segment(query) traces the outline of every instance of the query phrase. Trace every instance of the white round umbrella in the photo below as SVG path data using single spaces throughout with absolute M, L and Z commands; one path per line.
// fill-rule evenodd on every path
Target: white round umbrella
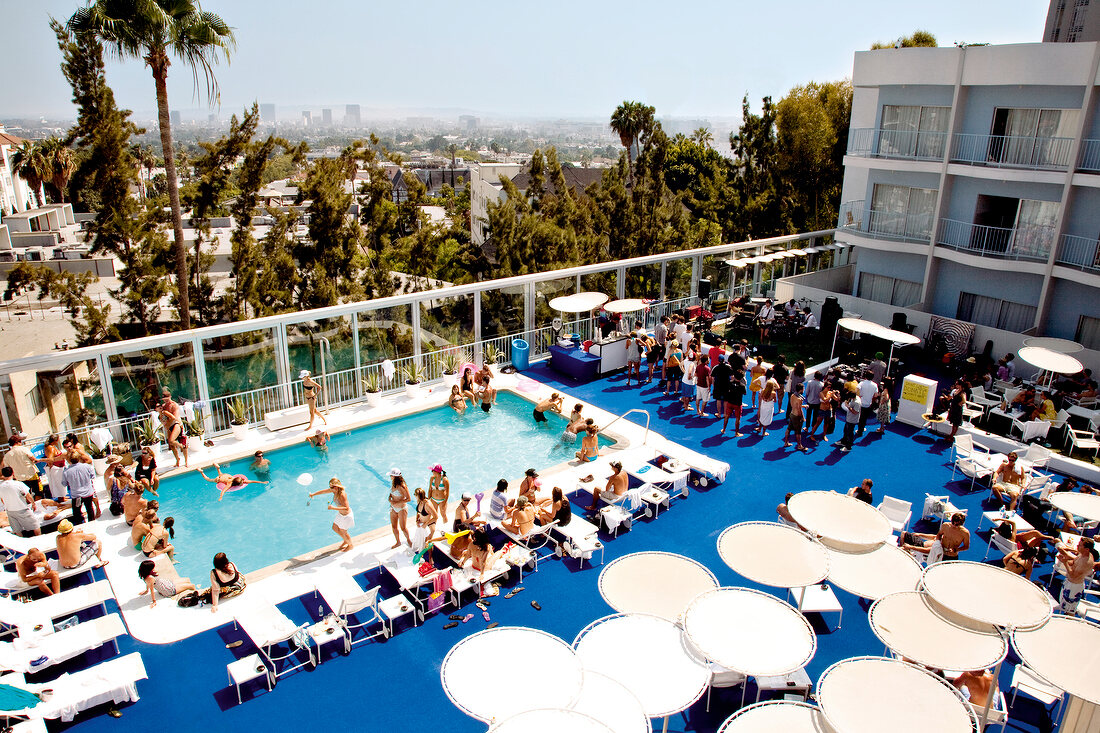
M 853 497 L 835 492 L 815 490 L 796 493 L 788 503 L 788 510 L 795 520 L 811 534 L 830 540 L 833 546 L 845 546 L 853 550 L 872 549 L 892 538 L 892 527 L 888 519 L 874 507 Z
M 803 249 L 799 248 L 795 248 L 787 251 L 790 256 L 802 256 L 808 254 L 808 250 Z
M 774 700 L 755 704 L 741 709 L 728 718 L 716 733 L 832 733 L 830 728 L 819 708 L 804 702 Z
M 710 671 L 703 661 L 697 658 L 686 648 L 681 630 L 672 621 L 646 614 L 617 614 L 597 620 L 581 631 L 573 644 L 585 670 L 601 673 L 620 683 L 634 694 L 642 704 L 648 718 L 662 718 L 680 712 L 695 703 L 706 691 L 710 678 Z M 525 675 L 512 675 L 531 688 L 530 679 Z M 544 673 L 540 660 L 540 681 Z
M 772 253 L 759 256 L 758 261 L 762 263 L 770 262 L 781 258 L 781 255 L 775 253 Z
M 469 716 L 486 723 L 503 720 L 523 711 L 539 708 L 569 708 L 580 695 L 583 678 L 581 662 L 570 645 L 558 638 L 540 630 L 518 627 L 500 627 L 478 632 L 460 641 L 448 652 L 441 665 L 441 678 L 444 692 L 456 707 Z M 516 674 L 493 675 L 490 685 L 485 678 L 487 660 L 512 659 L 518 650 L 523 650 L 524 659 L 537 659 L 541 678 L 539 684 L 533 686 L 527 676 Z
M 651 733 L 652 726 L 641 703 L 633 693 L 616 680 L 598 672 L 586 671 L 584 675 L 584 683 L 579 697 L 572 709 L 591 716 L 607 726 L 614 733 Z M 557 730 L 567 730 L 565 727 Z
M 757 255 L 748 257 L 740 261 L 745 265 L 754 264 L 761 262 L 761 257 L 763 256 Z
M 921 565 L 906 551 L 888 542 L 872 550 L 854 551 L 833 547 L 828 541 L 824 541 L 829 557 L 829 582 L 855 595 L 871 600 L 876 600 L 891 593 L 916 589 L 920 581 L 922 572 Z
M 1041 370 L 1064 374 L 1074 374 L 1080 372 L 1084 368 L 1081 362 L 1075 358 L 1064 353 L 1041 347 L 1029 346 L 1022 348 L 1017 352 L 1020 358 Z
M 1013 633 L 1013 644 L 1026 664 L 1049 683 L 1074 696 L 1093 704 L 1100 704 L 1100 636 L 1100 625 L 1087 620 L 1070 616 L 1055 615 L 1043 626 L 1037 629 L 1022 631 L 1018 630 Z
M 548 304 L 551 309 L 568 313 L 579 313 L 588 312 L 600 307 L 609 300 L 607 295 L 596 292 L 582 292 L 574 294 L 556 297 L 550 300 Z
M 1002 661 L 1008 650 L 1006 641 L 995 627 L 976 623 L 956 615 L 938 605 L 924 593 L 919 591 L 906 591 L 887 595 L 872 603 L 869 612 L 869 622 L 874 633 L 890 650 L 915 663 L 938 669 L 977 670 L 990 668 Z
M 576 710 L 546 708 L 522 712 L 489 728 L 489 733 L 558 733 L 565 730 L 577 733 L 614 733 L 613 729 L 591 715 Z
M 1045 590 L 1023 577 L 996 566 L 975 562 L 951 560 L 934 564 L 925 569 L 922 584 L 926 592 L 938 603 L 952 611 L 973 620 L 1006 628 L 1034 628 L 1047 622 L 1051 615 L 1050 597 Z
M 806 254 L 814 254 L 822 252 L 827 251 L 828 247 L 818 246 L 813 246 L 805 249 Z
M 647 551 L 625 555 L 607 564 L 600 573 L 598 587 L 600 594 L 611 608 L 620 613 L 640 613 L 651 614 L 672 621 L 678 621 L 691 600 L 704 591 L 718 587 L 718 580 L 710 570 L 695 560 L 671 553 Z
M 817 692 L 818 702 L 830 725 L 840 733 L 881 733 L 886 730 L 895 733 L 972 733 L 977 727 L 977 721 L 969 705 L 958 691 L 947 681 L 914 664 L 885 658 L 861 657 L 841 661 L 828 668 L 818 681 Z
M 1089 520 L 1095 520 L 1100 519 L 1100 495 L 1086 494 L 1075 492 L 1062 491 L 1051 493 L 1048 499 L 1053 506 L 1072 515 L 1082 517 Z
M 608 302 L 603 305 L 604 310 L 615 313 L 627 313 L 645 310 L 648 306 L 642 299 L 622 299 Z
M 796 252 L 792 250 L 786 250 L 776 253 L 779 257 L 784 258 L 792 258 L 797 256 Z
M 756 590 L 726 587 L 705 592 L 691 602 L 684 614 L 684 634 L 694 647 L 709 660 L 723 667 L 749 676 L 768 677 L 782 676 L 803 668 L 812 658 L 816 650 L 816 634 L 806 618 L 791 605 L 771 595 Z
M 1050 337 L 1029 337 L 1022 340 L 1023 345 L 1029 347 L 1038 347 L 1066 354 L 1070 354 L 1077 353 L 1084 350 L 1084 346 L 1079 343 L 1065 339 Z
M 731 267 L 738 268 L 742 268 L 752 263 L 749 260 L 752 258 L 747 258 L 743 259 L 734 259 L 726 260 L 725 264 Z
M 829 573 L 828 553 L 823 545 L 796 528 L 772 522 L 744 522 L 729 527 L 722 532 L 717 541 L 719 555 L 730 568 L 751 581 L 765 585 L 788 588 L 803 587 L 821 582 Z

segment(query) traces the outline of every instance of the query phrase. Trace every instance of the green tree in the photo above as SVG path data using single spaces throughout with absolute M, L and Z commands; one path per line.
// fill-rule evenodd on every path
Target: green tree
M 217 85 L 212 66 L 223 56 L 227 61 L 234 44 L 233 32 L 217 14 L 203 11 L 196 0 L 91 0 L 89 5 L 76 11 L 69 19 L 69 28 L 79 34 L 91 34 L 107 45 L 121 58 L 141 58 L 150 69 L 155 82 L 162 153 L 165 163 L 175 242 L 174 252 L 181 328 L 190 329 L 190 309 L 188 263 L 184 238 L 167 94 L 167 77 L 172 55 L 190 67 L 197 80 L 200 75 L 204 78 L 209 99 L 217 98 Z
M 12 170 L 25 180 L 37 199 L 39 207 L 45 204 L 44 189 L 43 185 L 49 176 L 49 161 L 45 150 L 40 142 L 26 140 L 12 155 Z
M 692 140 L 697 144 L 704 147 L 709 147 L 712 145 L 714 138 L 709 128 L 705 127 L 699 127 L 692 134 Z
M 909 36 L 905 36 L 901 37 L 895 41 L 887 42 L 876 42 L 872 44 L 871 49 L 874 50 L 891 48 L 928 47 L 938 47 L 937 40 L 933 34 L 925 30 L 918 30 Z
M 365 263 L 361 249 L 363 235 L 359 224 L 349 213 L 353 196 L 344 190 L 349 171 L 355 169 L 352 157 L 346 154 L 337 159 L 325 158 L 315 160 L 299 190 L 299 200 L 310 202 L 307 210 L 309 215 L 308 238 L 294 243 L 293 256 L 299 267 L 301 276 L 298 286 L 298 306 L 304 309 L 335 305 L 345 298 L 352 299 L 363 293 L 358 271 Z
M 776 110 L 770 97 L 764 97 L 761 115 L 752 114 L 746 95 L 743 99 L 742 123 L 737 132 L 730 135 L 730 142 L 734 155 L 734 167 L 737 172 L 733 182 L 742 206 L 740 230 L 733 235 L 735 239 L 762 238 L 789 233 L 790 229 L 784 204 L 787 183 L 780 174 L 779 147 L 776 132 Z
M 648 134 L 653 128 L 655 120 L 655 108 L 636 101 L 624 101 L 613 113 L 610 120 L 610 127 L 620 138 L 622 145 L 626 148 L 628 168 L 628 179 L 633 183 L 633 170 L 632 149 L 635 143 Z

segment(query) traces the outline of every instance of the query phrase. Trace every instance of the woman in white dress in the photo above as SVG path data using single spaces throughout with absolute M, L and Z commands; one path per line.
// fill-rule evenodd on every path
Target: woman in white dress
M 754 431 L 759 430 L 762 436 L 768 436 L 767 429 L 770 425 L 773 419 L 779 387 L 778 383 L 772 375 L 772 371 L 768 370 L 766 374 L 766 380 L 763 388 L 760 392 L 760 403 L 758 413 L 758 424 Z

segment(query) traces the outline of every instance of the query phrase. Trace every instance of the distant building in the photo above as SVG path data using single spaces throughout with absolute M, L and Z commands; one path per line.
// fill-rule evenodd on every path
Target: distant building
M 261 121 L 270 122 L 274 123 L 276 120 L 276 105 L 272 104 L 263 104 L 259 105 Z
M 1096 0 L 1090 3 L 1090 0 L 1051 0 L 1048 12 L 1043 38 L 1044 42 L 1083 42 L 1100 41 L 1100 9 L 1096 9 Z
M 11 158 L 16 149 L 22 146 L 24 139 L 6 133 L 4 126 L 0 124 L 0 213 L 6 216 L 16 212 L 21 212 L 35 208 L 38 204 L 36 196 L 40 196 L 42 192 L 32 192 L 26 181 L 12 170 Z
M 180 125 L 182 120 L 181 117 L 181 113 L 178 111 L 170 111 L 170 125 Z
M 458 167 L 452 168 L 448 166 L 443 168 L 414 169 L 410 172 L 421 180 L 427 189 L 428 195 L 434 197 L 439 195 L 443 186 L 447 185 L 458 191 L 462 190 L 472 179 L 472 170 L 467 167 Z M 392 173 L 391 180 L 393 191 L 393 198 L 396 203 L 400 203 L 408 199 L 408 189 L 405 181 L 404 170 L 398 169 Z
M 311 111 L 302 111 L 302 122 L 303 126 L 310 126 L 312 123 L 312 115 Z
M 332 126 L 332 109 L 322 109 L 322 124 L 326 126 Z
M 208 123 L 213 124 L 217 124 L 218 120 L 218 116 L 214 113 L 210 113 L 208 116 Z
M 345 114 L 344 121 L 346 125 L 353 126 L 359 126 L 361 119 L 360 105 L 356 104 L 349 104 L 345 106 Z
M 460 124 L 468 131 L 476 131 L 479 125 L 479 118 L 471 115 L 463 115 L 459 117 Z
M 487 205 L 489 201 L 498 201 L 502 194 L 503 185 L 500 181 L 504 178 L 511 178 L 521 172 L 523 166 L 513 163 L 476 163 L 471 166 L 471 235 L 473 243 L 483 245 L 488 237 Z

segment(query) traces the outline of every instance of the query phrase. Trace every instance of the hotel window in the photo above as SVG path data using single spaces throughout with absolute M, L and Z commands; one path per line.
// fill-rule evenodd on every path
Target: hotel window
M 884 105 L 882 109 L 881 136 L 878 154 L 889 157 L 906 157 L 942 159 L 944 153 L 948 120 L 950 107 Z
M 45 408 L 43 404 L 39 388 L 35 386 L 25 394 L 26 401 L 31 410 L 31 414 L 36 416 L 42 412 Z
M 1079 318 L 1075 339 L 1078 343 L 1082 344 L 1085 348 L 1095 350 L 1100 350 L 1100 318 L 1081 315 Z
M 1012 108 L 996 108 L 994 112 L 987 160 L 1009 165 L 1053 167 L 1067 167 L 1072 139 L 1076 134 L 1079 110 L 1068 109 Z
M 1033 327 L 1037 310 L 1035 306 L 964 292 L 960 292 L 956 319 L 1008 331 L 1021 332 Z
M 920 283 L 867 272 L 860 273 L 857 295 L 860 298 L 902 307 L 909 306 L 919 301 L 921 287 Z
M 876 184 L 873 189 L 870 219 L 865 224 L 869 231 L 881 234 L 892 235 L 907 239 L 930 240 L 937 193 L 936 189 L 927 189 L 887 184 Z

